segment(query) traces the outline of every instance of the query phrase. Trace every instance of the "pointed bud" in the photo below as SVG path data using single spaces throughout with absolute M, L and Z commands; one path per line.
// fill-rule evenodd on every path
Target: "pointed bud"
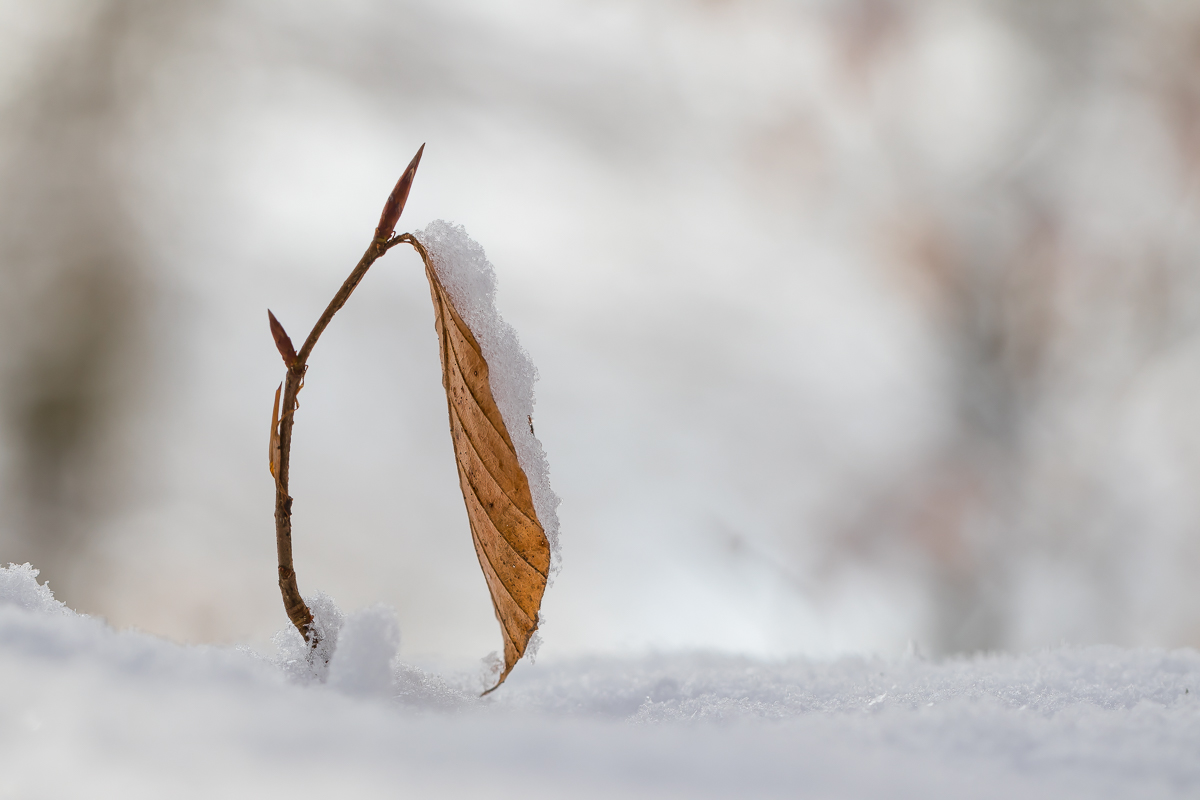
M 414 157 L 396 184 L 385 205 L 375 234 L 376 239 L 381 239 L 385 240 L 391 237 L 403 210 L 425 145 L 423 143 Z
M 290 367 L 295 360 L 297 355 L 294 347 L 289 337 L 282 326 L 278 321 L 270 310 L 268 310 L 269 320 L 272 335 L 278 350 L 286 366 Z

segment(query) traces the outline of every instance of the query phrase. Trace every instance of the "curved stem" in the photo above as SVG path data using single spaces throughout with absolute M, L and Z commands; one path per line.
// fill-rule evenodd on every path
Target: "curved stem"
M 362 257 L 316 323 L 295 358 L 289 364 L 282 397 L 282 413 L 278 429 L 278 457 L 276 473 L 276 493 L 275 514 L 279 584 L 286 611 L 291 622 L 314 648 L 318 642 L 318 635 L 312 624 L 313 616 L 300 594 L 293 564 L 291 511 L 293 499 L 288 493 L 290 465 L 290 451 L 298 393 L 302 387 L 308 359 L 319 338 L 334 316 L 345 304 L 372 264 L 392 247 L 402 241 L 411 242 L 427 261 L 425 250 L 409 233 L 386 240 L 378 238 L 373 240 Z

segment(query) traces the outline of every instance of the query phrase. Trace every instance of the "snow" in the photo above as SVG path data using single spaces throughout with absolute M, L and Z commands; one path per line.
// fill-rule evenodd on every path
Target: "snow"
M 392 665 L 395 660 L 400 641 L 399 629 L 393 612 L 385 606 L 377 605 L 349 616 L 339 634 L 337 645 L 338 657 L 331 662 L 329 680 L 331 686 L 346 694 L 355 695 L 389 697 L 393 691 Z
M 313 617 L 317 646 L 313 656 L 309 657 L 309 643 L 292 624 L 276 633 L 273 640 L 278 652 L 275 662 L 289 677 L 298 682 L 306 684 L 325 681 L 328 677 L 329 669 L 333 654 L 339 643 L 340 632 L 345 623 L 345 616 L 330 597 L 321 591 L 304 598 Z
M 28 565 L 0 570 L 0 796 L 7 797 L 381 797 L 546 797 L 1067 798 L 1185 797 L 1200 793 L 1200 674 L 1200 652 L 1062 646 L 1030 654 L 929 661 L 919 657 L 770 661 L 688 653 L 580 659 L 520 667 L 499 693 L 480 699 L 475 675 L 436 675 L 396 660 L 398 633 L 391 613 L 378 606 L 341 616 L 325 598 L 326 624 L 339 626 L 325 682 L 289 667 L 286 646 L 273 659 L 243 649 L 179 645 L 135 631 L 121 631 L 60 606 Z
M 48 585 L 36 583 L 36 576 L 40 573 L 29 564 L 19 565 L 10 564 L 8 568 L 0 569 L 0 605 L 10 604 L 25 609 L 50 614 L 67 614 L 71 611 L 62 603 L 56 600 Z
M 534 506 L 549 542 L 551 551 L 551 582 L 561 563 L 557 510 L 560 500 L 550 486 L 548 465 L 543 448 L 533 431 L 534 385 L 538 376 L 537 370 L 526 350 L 519 343 L 515 329 L 502 319 L 495 305 L 496 274 L 482 247 L 468 236 L 464 227 L 442 220 L 436 220 L 413 234 L 427 249 L 439 278 L 459 313 L 478 341 L 489 366 L 489 379 L 494 398 L 515 447 L 519 462 L 529 480 Z

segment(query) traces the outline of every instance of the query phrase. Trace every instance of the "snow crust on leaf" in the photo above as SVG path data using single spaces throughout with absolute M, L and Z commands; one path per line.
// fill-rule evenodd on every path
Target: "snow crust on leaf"
M 470 238 L 463 226 L 437 219 L 414 234 L 429 253 L 438 277 L 458 312 L 478 341 L 489 368 L 489 381 L 495 401 L 515 448 L 518 460 L 528 479 L 535 509 L 550 546 L 551 558 L 550 579 L 560 568 L 559 527 L 557 508 L 561 501 L 550 486 L 548 462 L 543 447 L 531 429 L 535 400 L 534 385 L 539 375 L 527 351 L 521 346 L 514 328 L 501 317 L 495 305 L 496 274 L 481 245 Z

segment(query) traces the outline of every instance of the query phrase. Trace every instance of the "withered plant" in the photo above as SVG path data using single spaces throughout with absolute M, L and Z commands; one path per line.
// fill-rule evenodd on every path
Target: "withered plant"
M 495 685 L 486 694 L 501 685 L 523 654 L 538 625 L 538 615 L 550 565 L 550 545 L 535 509 L 528 479 L 492 393 L 488 365 L 475 335 L 457 311 L 425 246 L 411 233 L 395 235 L 394 230 L 405 204 L 425 145 L 421 146 L 388 198 L 370 244 L 297 351 L 276 316 L 268 310 L 272 336 L 287 369 L 286 379 L 276 391 L 270 441 L 270 468 L 276 484 L 275 513 L 279 584 L 288 617 L 313 650 L 320 640 L 312 614 L 299 591 L 292 555 L 292 498 L 288 492 L 291 446 L 298 395 L 303 386 L 310 356 L 321 334 L 351 295 L 373 263 L 399 243 L 410 244 L 422 258 L 431 289 L 453 445 L 473 540 L 504 639 L 504 667 Z

